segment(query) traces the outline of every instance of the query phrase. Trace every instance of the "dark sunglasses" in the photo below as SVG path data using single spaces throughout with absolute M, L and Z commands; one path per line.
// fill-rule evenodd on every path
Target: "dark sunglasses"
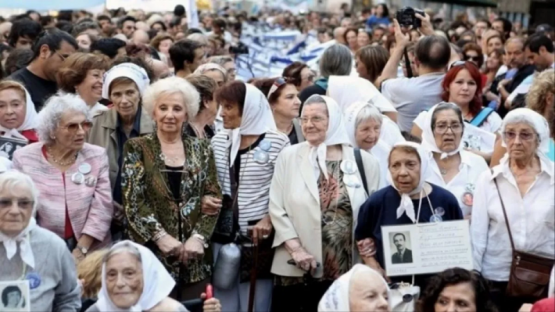
M 465 56 L 465 60 L 470 61 L 479 62 L 482 58 L 482 56 Z

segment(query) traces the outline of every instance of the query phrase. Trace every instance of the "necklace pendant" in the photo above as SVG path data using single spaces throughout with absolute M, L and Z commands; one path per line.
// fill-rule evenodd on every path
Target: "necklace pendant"
M 440 169 L 440 173 L 443 175 L 446 175 L 448 171 L 445 169 Z

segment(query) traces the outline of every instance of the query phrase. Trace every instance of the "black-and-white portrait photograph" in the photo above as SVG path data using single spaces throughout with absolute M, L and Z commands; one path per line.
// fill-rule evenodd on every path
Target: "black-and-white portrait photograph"
M 0 137 L 0 157 L 4 157 L 9 159 L 11 160 L 15 151 L 19 148 L 26 145 L 26 142 L 9 138 L 4 137 Z
M 410 232 L 393 232 L 389 233 L 389 237 L 391 248 L 391 264 L 404 264 L 413 263 L 413 257 L 412 252 Z
M 30 294 L 28 282 L 29 281 L 25 280 L 23 281 L 10 281 L 0 282 L 0 295 L 1 299 L 0 306 L 0 312 L 30 312 L 29 295 Z

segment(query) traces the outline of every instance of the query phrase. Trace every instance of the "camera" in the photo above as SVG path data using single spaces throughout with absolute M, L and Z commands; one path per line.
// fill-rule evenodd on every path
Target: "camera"
M 397 11 L 397 13 L 396 18 L 400 26 L 406 26 L 404 27 L 413 26 L 413 28 L 418 28 L 422 26 L 421 24 L 421 20 L 416 17 L 415 14 L 417 13 L 421 15 L 421 16 L 425 16 L 425 12 L 421 10 L 415 9 L 411 7 L 405 7 Z
M 229 47 L 229 53 L 234 54 L 249 54 L 249 47 L 244 44 L 240 42 L 235 46 L 233 46 L 233 45 Z

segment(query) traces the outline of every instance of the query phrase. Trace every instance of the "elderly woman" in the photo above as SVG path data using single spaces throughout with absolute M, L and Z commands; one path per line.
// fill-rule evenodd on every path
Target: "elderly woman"
M 90 109 L 93 116 L 98 112 L 104 110 L 109 108 L 97 102 L 102 98 L 103 82 L 104 74 L 107 69 L 109 64 L 103 56 L 97 54 L 85 53 L 74 53 L 65 59 L 57 73 L 57 79 L 58 87 L 64 92 L 72 94 L 77 94 L 87 105 Z
M 323 296 L 318 306 L 318 312 L 347 312 L 354 311 L 391 312 L 389 301 L 389 287 L 387 283 L 379 273 L 365 265 L 357 264 L 350 270 L 337 279 Z
M 194 74 L 203 75 L 204 75 L 213 79 L 217 84 L 218 88 L 222 86 L 227 82 L 227 78 L 226 71 L 224 68 L 219 65 L 212 63 L 207 63 L 200 66 L 195 70 Z
M 95 117 L 93 126 L 88 135 L 88 142 L 105 148 L 109 158 L 110 178 L 113 199 L 116 207 L 116 216 L 120 216 L 122 212 L 121 170 L 123 161 L 123 151 L 124 145 L 128 139 L 152 133 L 153 129 L 153 122 L 149 115 L 142 110 L 141 103 L 141 97 L 149 83 L 146 71 L 135 64 L 129 63 L 123 63 L 112 68 L 106 73 L 102 89 L 102 97 L 110 100 L 113 105 L 111 109 L 99 112 Z
M 353 238 L 359 209 L 369 195 L 378 189 L 380 177 L 378 163 L 374 157 L 365 152 L 360 152 L 361 168 L 356 161 L 356 154 L 350 146 L 350 141 L 345 128 L 341 111 L 333 99 L 316 95 L 306 100 L 301 117 L 302 128 L 306 141 L 284 151 L 278 159 L 270 193 L 270 215 L 277 234 L 272 245 L 277 249 L 271 271 L 277 275 L 275 306 L 276 311 L 285 311 L 296 306 L 299 301 L 304 301 L 307 310 L 315 310 L 321 297 L 332 283 L 340 276 L 345 273 L 356 263 L 360 261 Z M 308 289 L 304 285 L 302 276 L 307 272 L 311 272 L 315 278 L 315 283 Z M 288 265 L 291 258 L 297 266 Z
M 353 68 L 353 58 L 349 48 L 341 44 L 335 44 L 325 50 L 320 59 L 319 64 L 319 71 L 321 77 L 316 80 L 313 85 L 306 88 L 299 93 L 299 98 L 303 104 L 311 95 L 326 95 L 328 87 L 328 80 L 331 75 L 344 76 L 349 76 Z
M 471 272 L 461 268 L 452 268 L 444 271 L 432 277 L 426 289 L 424 289 L 417 305 L 417 312 L 448 312 L 452 311 L 467 312 L 477 311 L 484 312 L 498 312 L 490 298 L 490 291 L 487 283 L 484 278 L 475 272 Z
M 336 101 L 341 108 L 343 113 L 352 105 L 357 102 L 362 102 L 369 103 L 376 107 L 387 118 L 383 118 L 383 128 L 381 138 L 391 146 L 398 142 L 404 141 L 404 137 L 395 121 L 397 117 L 397 111 L 387 99 L 377 90 L 375 86 L 368 81 L 359 77 L 341 76 L 331 76 L 329 79 L 328 95 Z
M 131 239 L 137 243 L 144 244 L 154 252 L 178 283 L 173 295 L 178 301 L 198 297 L 211 274 L 211 255 L 208 247 L 217 218 L 220 205 L 220 190 L 217 179 L 214 158 L 209 142 L 183 135 L 186 122 L 196 116 L 199 109 L 199 95 L 192 85 L 182 78 L 172 77 L 158 81 L 147 88 L 143 97 L 143 108 L 156 124 L 156 131 L 148 135 L 128 140 L 124 147 L 122 175 L 123 206 L 129 224 L 128 231 Z M 213 209 L 206 213 L 206 207 Z
M 555 108 L 555 69 L 549 69 L 540 73 L 534 80 L 526 97 L 526 104 L 528 108 L 544 116 L 550 124 L 550 134 L 548 142 L 549 150 L 546 155 L 551 161 L 555 161 L 555 130 L 553 130 L 555 126 L 555 116 L 554 112 Z M 506 154 L 506 148 L 502 145 L 502 140 L 497 140 L 490 166 L 492 167 L 498 165 L 501 158 Z
M 221 113 L 224 128 L 212 140 L 220 184 L 223 190 L 224 203 L 214 237 L 215 253 L 219 254 L 222 244 L 232 243 L 237 235 L 240 244 L 242 245 L 239 272 L 231 272 L 235 281 L 230 282 L 231 286 L 227 289 L 222 288 L 219 280 L 214 280 L 216 297 L 220 299 L 226 310 L 233 311 L 244 311 L 248 309 L 248 299 L 253 300 L 255 311 L 269 311 L 272 298 L 273 283 L 270 268 L 273 256 L 272 244 L 273 228 L 268 211 L 270 185 L 274 172 L 275 163 L 279 153 L 290 144 L 287 136 L 277 131 L 270 107 L 264 95 L 254 86 L 235 80 L 223 86 L 217 93 L 217 100 L 222 106 Z M 248 296 L 250 287 L 256 287 L 255 297 Z M 258 258 L 254 258 L 254 243 L 258 246 Z M 248 284 L 255 279 L 256 285 Z
M 273 116 L 278 130 L 289 137 L 291 145 L 304 142 L 300 123 L 298 119 L 300 106 L 300 101 L 298 98 L 298 91 L 294 84 L 283 78 L 257 79 L 253 84 L 266 96 L 272 109 Z
M 15 152 L 13 162 L 15 168 L 29 175 L 33 180 L 40 193 L 37 211 L 37 221 L 40 226 L 53 232 L 63 238 L 77 260 L 83 259 L 89 251 L 106 246 L 112 240 L 109 230 L 113 212 L 113 208 L 109 177 L 108 159 L 105 149 L 85 142 L 86 133 L 91 127 L 90 110 L 82 99 L 74 95 L 66 94 L 51 97 L 39 114 L 37 132 L 41 142 L 23 147 Z
M 8 171 L 0 175 L 0 264 L 0 280 L 4 282 L 10 281 L 28 284 L 30 291 L 30 297 L 26 298 L 28 305 L 29 311 L 45 310 L 54 312 L 69 311 L 78 312 L 81 305 L 80 292 L 74 262 L 64 243 L 50 231 L 36 225 L 34 216 L 40 200 L 37 188 L 30 177 L 18 171 Z
M 37 124 L 37 112 L 29 94 L 22 84 L 14 81 L 5 80 L 0 82 L 0 134 L 3 136 L 9 136 L 18 139 L 23 139 L 30 143 L 38 142 L 38 138 L 35 131 Z
M 473 197 L 476 183 L 479 177 L 483 172 L 489 170 L 484 158 L 462 148 L 463 146 L 462 138 L 465 126 L 461 110 L 456 104 L 443 102 L 435 106 L 429 111 L 423 124 L 424 130 L 422 136 L 422 148 L 427 151 L 430 162 L 431 169 L 427 181 L 444 188 L 448 190 L 458 199 L 459 205 L 465 217 L 469 218 L 472 211 L 473 203 Z
M 215 93 L 218 87 L 218 86 L 215 80 L 206 75 L 201 75 L 195 74 L 187 77 L 186 80 L 193 85 L 200 95 L 199 108 L 198 114 L 188 122 L 185 130 L 187 135 L 203 139 L 211 139 L 215 134 L 214 128 L 213 128 L 219 108 L 219 104 L 215 98 Z
M 113 246 L 102 259 L 102 286 L 96 303 L 87 310 L 87 312 L 118 311 L 152 311 L 183 312 L 187 311 L 180 303 L 168 297 L 176 284 L 176 283 L 155 255 L 147 248 L 129 241 L 123 241 Z
M 472 215 L 471 238 L 473 245 L 474 268 L 492 283 L 492 298 L 501 311 L 517 311 L 523 302 L 522 298 L 506 296 L 505 291 L 510 275 L 513 250 L 553 260 L 555 251 L 555 234 L 554 229 L 555 219 L 553 186 L 554 174 L 554 163 L 545 156 L 548 150 L 549 136 L 548 124 L 544 117 L 528 108 L 517 108 L 505 115 L 501 131 L 503 142 L 507 150 L 507 155 L 490 171 L 486 171 L 478 178 L 474 199 L 475 210 Z
M 386 179 L 388 172 L 388 159 L 391 146 L 380 138 L 383 126 L 383 121 L 385 118 L 377 108 L 370 104 L 362 102 L 358 102 L 349 107 L 344 114 L 345 118 L 345 124 L 347 133 L 352 146 L 366 151 L 370 153 L 377 159 L 380 166 L 380 188 L 387 185 Z
M 385 275 L 383 270 L 384 264 L 383 244 L 381 227 L 385 226 L 459 220 L 463 217 L 456 198 L 448 191 L 436 185 L 426 182 L 428 176 L 429 158 L 425 150 L 415 143 L 411 142 L 402 142 L 393 146 L 389 156 L 389 167 L 388 181 L 390 185 L 372 194 L 360 209 L 358 216 L 358 222 L 355 233 L 355 238 L 364 263 Z M 415 284 L 422 288 L 429 275 L 423 275 L 415 277 Z M 391 277 L 392 282 L 411 282 L 412 276 Z
M 305 63 L 299 62 L 294 62 L 286 67 L 281 75 L 288 81 L 296 86 L 298 92 L 300 92 L 314 84 L 315 74 Z

